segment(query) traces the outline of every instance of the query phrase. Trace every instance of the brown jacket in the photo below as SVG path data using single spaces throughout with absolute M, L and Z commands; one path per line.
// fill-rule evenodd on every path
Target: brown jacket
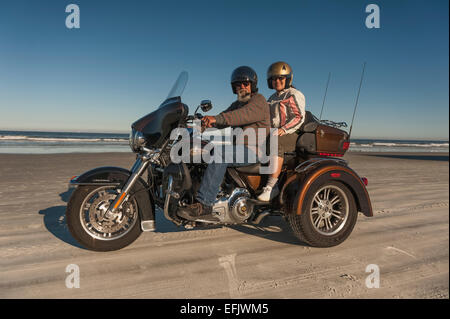
M 258 136 L 258 128 L 266 128 L 266 136 L 269 134 L 271 125 L 270 114 L 270 108 L 263 95 L 258 93 L 254 93 L 248 102 L 235 101 L 231 106 L 217 116 L 215 117 L 217 126 L 222 127 L 232 126 L 233 127 L 241 127 L 244 131 L 248 128 L 252 128 L 255 129 L 255 135 Z M 265 142 L 266 141 L 258 141 L 258 144 Z M 248 145 L 246 138 L 244 144 Z M 237 143 L 239 143 L 239 137 L 237 137 Z

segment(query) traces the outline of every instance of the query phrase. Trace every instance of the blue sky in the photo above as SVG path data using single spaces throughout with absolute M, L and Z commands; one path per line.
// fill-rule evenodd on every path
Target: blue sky
M 354 138 L 448 139 L 449 121 L 449 80 L 448 1 L 415 1 L 411 0 L 381 1 L 302 1 L 105 1 L 93 0 L 23 1 L 19 0 L 0 3 L 0 130 L 30 130 L 128 132 L 132 122 L 155 109 L 166 96 L 177 75 L 184 70 L 189 73 L 189 80 L 182 99 L 193 110 L 202 99 L 211 99 L 215 107 L 207 114 L 214 115 L 225 109 L 234 99 L 229 82 L 234 67 L 247 64 L 258 72 L 260 92 L 267 98 L 273 93 L 266 85 L 266 68 L 275 61 L 284 60 L 292 65 L 294 72 L 294 85 L 304 93 L 308 110 L 319 116 L 328 74 L 332 73 L 322 118 L 350 123 L 355 102 L 363 62 L 368 62 L 352 134 Z M 366 5 L 374 3 L 380 7 L 380 29 L 369 29 L 365 27 Z M 67 29 L 65 7 L 72 2 L 80 7 L 80 29 Z

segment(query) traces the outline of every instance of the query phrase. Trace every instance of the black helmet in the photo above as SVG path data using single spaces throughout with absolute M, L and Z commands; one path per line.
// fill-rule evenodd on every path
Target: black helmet
M 258 81 L 256 72 L 251 68 L 247 66 L 240 66 L 234 70 L 231 76 L 231 83 L 232 89 L 234 94 L 236 94 L 236 90 L 234 85 L 232 85 L 236 82 L 244 81 L 248 81 L 251 82 L 251 92 L 255 94 L 258 90 L 257 85 L 257 81 Z

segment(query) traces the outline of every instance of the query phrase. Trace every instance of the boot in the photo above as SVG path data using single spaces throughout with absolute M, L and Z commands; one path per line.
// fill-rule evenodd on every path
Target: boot
M 199 202 L 192 204 L 185 207 L 182 207 L 178 208 L 178 210 L 177 215 L 188 220 L 195 220 L 202 219 L 211 220 L 215 220 L 212 215 L 212 207 L 210 206 L 205 205 Z

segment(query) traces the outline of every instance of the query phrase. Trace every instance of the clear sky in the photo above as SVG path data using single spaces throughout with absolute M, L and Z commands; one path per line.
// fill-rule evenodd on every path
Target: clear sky
M 193 110 L 203 98 L 213 100 L 213 109 L 207 114 L 214 115 L 225 109 L 235 99 L 229 83 L 232 70 L 239 65 L 249 65 L 258 72 L 260 92 L 267 98 L 274 92 L 266 87 L 266 70 L 271 63 L 281 60 L 288 62 L 294 70 L 294 85 L 304 93 L 308 110 L 319 116 L 328 74 L 332 73 L 322 118 L 350 123 L 356 98 L 363 62 L 368 62 L 352 134 L 354 138 L 448 139 L 449 121 L 449 36 L 448 1 L 419 1 L 407 0 L 385 1 L 316 0 L 276 1 L 211 1 L 143 1 L 57 0 L 25 1 L 1 1 L 0 8 L 0 130 L 100 131 L 105 132 L 128 132 L 132 122 L 156 108 L 166 96 L 179 73 L 184 70 L 189 73 L 189 80 L 182 99 Z M 68 29 L 65 24 L 66 16 L 65 8 L 72 2 L 80 7 L 80 29 Z M 366 29 L 366 5 L 376 3 L 380 9 L 380 29 Z

